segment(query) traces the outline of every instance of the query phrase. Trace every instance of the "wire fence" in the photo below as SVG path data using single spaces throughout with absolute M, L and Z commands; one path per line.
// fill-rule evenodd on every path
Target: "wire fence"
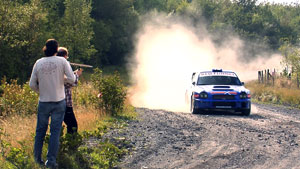
M 299 73 L 291 71 L 292 72 L 288 72 L 286 68 L 283 72 L 278 71 L 275 69 L 264 69 L 266 70 L 262 70 L 258 71 L 258 83 L 273 86 L 287 87 L 290 88 L 295 87 L 299 88 Z

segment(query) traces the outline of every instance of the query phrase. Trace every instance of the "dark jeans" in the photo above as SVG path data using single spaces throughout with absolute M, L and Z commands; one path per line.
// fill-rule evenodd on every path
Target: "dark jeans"
M 67 133 L 72 134 L 75 132 L 77 132 L 78 127 L 77 122 L 75 115 L 73 111 L 73 107 L 66 107 L 66 110 L 64 118 L 64 122 L 67 126 Z
M 48 129 L 49 118 L 51 118 L 50 129 L 50 138 L 48 146 L 47 161 L 45 162 L 49 165 L 51 165 L 55 166 L 56 164 L 56 159 L 59 147 L 59 140 L 62 124 L 64 117 L 66 106 L 65 100 L 61 100 L 63 101 L 55 102 L 39 102 L 38 107 L 37 121 L 36 132 L 34 147 L 34 157 L 37 163 L 41 164 L 42 162 L 41 156 L 42 154 L 42 150 L 43 144 L 47 129 Z

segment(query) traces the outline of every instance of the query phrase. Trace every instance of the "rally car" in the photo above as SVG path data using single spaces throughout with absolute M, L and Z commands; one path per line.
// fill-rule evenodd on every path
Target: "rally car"
M 200 113 L 206 111 L 228 111 L 241 112 L 241 114 L 245 116 L 249 116 L 251 111 L 251 98 L 250 91 L 244 87 L 244 83 L 240 81 L 237 75 L 232 71 L 224 71 L 221 69 L 214 69 L 211 71 L 194 72 L 192 75 L 192 79 L 190 85 L 186 91 L 186 100 L 190 105 L 190 109 L 191 113 Z

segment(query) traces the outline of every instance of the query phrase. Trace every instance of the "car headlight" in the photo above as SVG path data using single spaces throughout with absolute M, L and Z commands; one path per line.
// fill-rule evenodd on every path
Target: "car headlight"
M 200 94 L 198 93 L 194 93 L 194 98 L 199 98 L 204 99 L 208 98 L 208 94 L 205 92 L 201 92 Z
M 240 98 L 243 99 L 244 99 L 248 98 L 248 94 L 245 92 L 241 92 L 240 94 Z M 249 96 L 250 98 L 250 95 Z

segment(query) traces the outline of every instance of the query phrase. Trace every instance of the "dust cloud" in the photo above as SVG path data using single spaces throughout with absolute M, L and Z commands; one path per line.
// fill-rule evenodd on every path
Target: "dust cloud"
M 136 37 L 135 53 L 128 62 L 128 67 L 131 73 L 132 86 L 130 92 L 130 99 L 132 104 L 137 107 L 142 107 L 154 109 L 161 109 L 179 112 L 189 112 L 189 106 L 185 101 L 185 94 L 186 88 L 190 85 L 192 72 L 198 71 L 215 69 L 232 70 L 236 72 L 242 81 L 247 81 L 257 79 L 257 71 L 265 69 L 269 67 L 276 68 L 280 66 L 280 55 L 269 56 L 268 59 L 263 59 L 267 57 L 259 57 L 250 61 L 242 61 L 241 57 L 245 48 L 246 48 L 242 40 L 235 36 L 222 42 L 221 45 L 215 45 L 208 31 L 204 29 L 203 23 L 196 26 L 189 26 L 186 21 L 182 22 L 178 19 L 174 20 L 164 15 L 155 15 L 144 23 Z

